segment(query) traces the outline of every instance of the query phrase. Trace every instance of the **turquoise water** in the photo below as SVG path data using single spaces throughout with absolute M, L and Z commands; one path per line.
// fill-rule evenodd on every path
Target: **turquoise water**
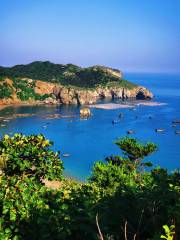
M 128 73 L 124 76 L 131 81 L 147 87 L 156 95 L 153 101 L 167 103 L 167 105 L 150 107 L 148 106 L 138 106 L 134 111 L 126 109 L 107 110 L 99 109 L 92 109 L 93 116 L 86 120 L 80 120 L 78 115 L 79 113 L 79 107 L 73 106 L 36 106 L 8 107 L 0 112 L 0 116 L 7 116 L 16 113 L 32 113 L 37 115 L 30 117 L 13 119 L 9 122 L 0 122 L 6 126 L 0 128 L 0 135 L 7 133 L 12 134 L 16 132 L 20 132 L 26 134 L 37 134 L 41 133 L 54 142 L 53 150 L 61 150 L 61 156 L 64 162 L 65 170 L 67 175 L 83 180 L 89 176 L 94 162 L 102 159 L 111 154 L 116 154 L 120 151 L 113 142 L 119 137 L 126 136 L 126 131 L 130 129 L 135 130 L 135 134 L 130 135 L 144 141 L 152 141 L 158 145 L 158 151 L 148 158 L 156 165 L 160 165 L 171 170 L 179 168 L 180 152 L 180 135 L 175 134 L 175 131 L 180 131 L 180 124 L 172 128 L 172 120 L 176 119 L 180 119 L 180 76 L 176 75 L 148 74 L 132 74 Z M 76 118 L 48 119 L 44 119 L 44 115 L 58 113 L 65 115 L 74 115 Z M 120 112 L 124 113 L 124 118 L 122 118 L 118 124 L 112 124 L 112 120 L 117 119 Z M 154 132 L 156 128 L 164 128 L 166 132 L 158 133 Z M 69 153 L 70 156 L 66 158 L 62 155 L 64 153 Z M 152 115 L 152 119 L 148 118 Z

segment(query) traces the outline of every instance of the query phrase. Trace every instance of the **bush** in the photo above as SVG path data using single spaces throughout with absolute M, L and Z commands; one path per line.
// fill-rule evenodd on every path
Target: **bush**
M 117 144 L 124 152 L 125 157 L 117 156 L 111 156 L 106 158 L 106 162 L 103 161 L 95 163 L 92 175 L 87 183 L 81 183 L 73 180 L 63 179 L 62 174 L 63 166 L 58 153 L 55 153 L 49 149 L 52 144 L 41 135 L 24 136 L 20 134 L 16 134 L 12 137 L 5 135 L 0 142 L 0 167 L 1 171 L 0 182 L 0 239 L 4 240 L 17 239 L 29 240 L 33 239 L 42 240 L 48 239 L 59 240 L 79 240 L 83 239 L 92 240 L 100 239 L 99 233 L 97 227 L 98 224 L 105 240 L 128 239 L 160 239 L 163 225 L 175 226 L 173 230 L 178 239 L 179 235 L 180 217 L 179 211 L 180 201 L 179 195 L 180 187 L 180 172 L 168 173 L 165 169 L 157 168 L 147 172 L 140 168 L 144 157 L 152 153 L 157 147 L 151 143 L 142 145 L 137 140 L 127 139 L 128 138 L 118 140 Z M 53 189 L 47 186 L 42 179 L 57 180 L 61 184 L 59 188 Z
M 104 198 L 101 199 L 101 204 L 97 208 L 101 222 L 103 234 L 113 236 L 113 239 L 123 239 L 125 234 L 127 235 L 127 239 L 151 239 L 157 235 L 159 239 L 160 236 L 162 225 L 167 224 L 176 223 L 176 233 L 179 234 L 178 230 L 180 226 L 180 199 L 179 195 L 180 187 L 180 175 L 178 171 L 170 174 L 165 169 L 157 168 L 148 172 L 144 171 L 144 166 L 151 166 L 151 164 L 142 162 L 144 157 L 147 156 L 158 148 L 152 143 L 142 144 L 135 139 L 127 138 L 117 140 L 116 143 L 124 153 L 125 157 L 115 156 L 106 157 L 107 163 L 99 162 L 95 163 L 90 181 L 98 187 L 104 189 Z
M 32 99 L 42 101 L 49 97 L 50 96 L 49 94 L 45 94 L 41 95 L 36 93 L 34 87 L 35 89 L 35 81 L 30 82 L 30 83 L 26 80 L 24 80 L 17 78 L 14 77 L 13 80 L 13 85 L 16 90 L 17 97 L 22 101 L 29 101 L 27 100 Z
M 36 180 L 40 181 L 41 178 L 45 178 L 51 180 L 61 180 L 63 167 L 62 162 L 59 158 L 59 154 L 54 152 L 48 148 L 52 146 L 52 142 L 45 139 L 43 135 L 35 135 L 25 136 L 21 134 L 16 134 L 12 137 L 5 135 L 0 142 L 0 149 L 1 163 L 3 159 L 3 167 L 1 167 L 5 175 L 10 177 L 13 176 L 20 176 L 18 177 L 26 176 L 30 177 Z
M 5 98 L 10 98 L 13 92 L 12 88 L 6 83 L 2 83 L 4 84 L 0 85 L 0 99 L 5 99 L 3 98 L 7 99 Z

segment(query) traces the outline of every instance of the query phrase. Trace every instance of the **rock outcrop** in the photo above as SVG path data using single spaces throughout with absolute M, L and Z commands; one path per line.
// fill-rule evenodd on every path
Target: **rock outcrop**
M 136 86 L 130 89 L 123 87 L 117 85 L 113 87 L 107 87 L 109 86 L 101 87 L 99 86 L 95 88 L 88 88 L 69 87 L 61 85 L 57 83 L 51 83 L 38 80 L 35 81 L 31 79 L 25 79 L 21 81 L 34 81 L 34 92 L 39 95 L 43 95 L 47 94 L 48 96 L 43 102 L 46 104 L 55 104 L 59 103 L 64 104 L 72 104 L 79 105 L 92 104 L 96 103 L 98 99 L 102 99 L 106 98 L 110 99 L 139 99 L 141 100 L 150 99 L 154 96 L 149 90 L 145 88 L 140 86 Z M 0 99 L 0 105 L 9 104 L 19 104 L 22 102 L 17 96 L 17 90 L 14 90 L 10 98 Z M 39 101 L 32 99 L 30 99 L 25 102 L 33 104 Z M 11 83 L 9 79 L 8 79 L 7 83 L 11 86 L 9 83 Z
M 119 87 L 109 87 L 111 88 L 105 87 L 98 87 L 95 89 L 89 90 L 91 89 L 81 89 L 70 87 L 59 86 L 55 85 L 53 89 L 51 84 L 50 89 L 46 89 L 45 93 L 53 93 L 59 101 L 60 103 L 65 104 L 78 104 L 82 105 L 87 104 L 92 104 L 96 103 L 98 99 L 108 98 L 109 99 L 141 99 L 141 100 L 150 99 L 154 96 L 153 95 L 148 89 L 139 86 L 132 89 L 128 89 Z
M 86 107 L 85 107 L 81 109 L 80 110 L 80 117 L 82 118 L 86 118 L 90 117 L 91 113 L 90 109 Z

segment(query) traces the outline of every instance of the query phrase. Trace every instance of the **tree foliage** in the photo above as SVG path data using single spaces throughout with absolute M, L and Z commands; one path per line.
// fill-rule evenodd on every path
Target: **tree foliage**
M 62 171 L 63 169 L 62 162 L 59 158 L 59 154 L 57 152 L 55 153 L 48 148 L 53 144 L 48 140 L 46 140 L 44 136 L 40 135 L 36 136 L 36 135 L 25 136 L 21 134 L 16 134 L 12 137 L 8 136 L 10 135 L 5 135 L 0 142 L 0 150 L 1 168 L 6 176 L 15 176 L 19 177 L 23 176 L 27 176 L 40 181 L 41 178 L 45 178 L 51 180 L 61 180 L 62 176 Z
M 88 182 L 83 183 L 68 179 L 62 177 L 63 166 L 58 153 L 55 153 L 50 149 L 51 143 L 41 135 L 24 136 L 20 134 L 16 134 L 12 137 L 5 135 L 0 142 L 0 167 L 1 171 L 0 182 L 0 239 L 5 240 L 18 240 L 22 239 L 27 240 L 34 239 L 45 240 L 49 239 L 60 240 L 95 240 L 99 239 L 99 235 L 97 227 L 97 220 L 104 239 L 110 240 L 129 239 L 140 239 L 144 240 L 151 239 L 160 239 L 161 235 L 167 238 L 172 236 L 172 231 L 175 238 L 178 239 L 180 226 L 180 200 L 179 195 L 180 187 L 180 176 L 179 172 L 169 173 L 165 169 L 159 168 L 155 168 L 150 171 L 139 171 L 139 167 L 134 160 L 137 158 L 141 160 L 156 149 L 155 145 L 149 143 L 142 145 L 136 140 L 128 139 L 127 138 L 118 140 L 118 145 L 123 150 L 125 157 L 117 156 L 110 156 L 104 161 L 96 162 L 93 169 L 92 174 Z M 50 183 L 57 179 L 60 186 L 54 189 L 47 186 L 42 179 L 49 179 Z M 174 229 L 163 235 L 162 225 L 174 225 Z M 130 148 L 136 147 L 134 151 Z M 141 150 L 137 154 L 137 149 Z
M 12 87 L 10 86 L 6 83 L 1 83 L 0 86 L 0 99 L 3 99 L 10 98 L 13 92 Z
M 156 149 L 157 151 L 157 146 L 153 143 L 149 142 L 144 145 L 136 140 L 136 139 L 131 138 L 128 137 L 124 138 L 123 138 L 116 141 L 116 145 L 120 147 L 120 148 L 127 157 L 132 161 L 139 161 L 143 159 L 145 157 L 149 155 L 155 151 Z
M 114 75 L 107 71 L 105 67 L 99 66 L 84 68 L 71 64 L 65 64 L 67 65 L 59 64 L 54 64 L 48 61 L 42 62 L 38 61 L 25 65 L 17 65 L 11 68 L 0 67 L 0 77 L 7 76 L 11 78 L 29 78 L 35 80 L 40 80 L 50 82 L 54 82 L 59 83 L 66 86 L 74 86 L 84 88 L 93 88 L 99 85 L 105 85 L 112 84 L 123 87 L 128 88 L 132 88 L 136 86 L 136 85 L 120 78 L 120 77 Z M 117 69 L 110 69 L 117 72 Z

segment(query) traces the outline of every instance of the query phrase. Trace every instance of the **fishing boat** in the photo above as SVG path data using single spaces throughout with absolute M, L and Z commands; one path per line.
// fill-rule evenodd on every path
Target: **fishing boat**
M 180 123 L 180 120 L 173 120 L 172 123 Z
M 166 130 L 164 129 L 157 129 L 154 131 L 159 132 L 164 132 Z
M 69 153 L 65 153 L 64 152 L 63 157 L 69 157 L 71 155 Z
M 175 131 L 175 134 L 180 134 L 180 131 Z
M 129 130 L 128 129 L 127 134 L 134 134 L 136 132 L 133 130 Z
M 118 120 L 112 120 L 112 124 L 116 124 L 121 122 Z

